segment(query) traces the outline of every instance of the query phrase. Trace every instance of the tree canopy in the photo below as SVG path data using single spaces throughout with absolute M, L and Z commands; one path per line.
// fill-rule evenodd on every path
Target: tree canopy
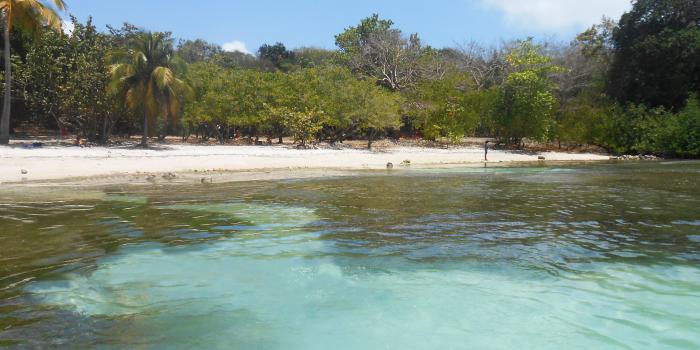
M 622 103 L 644 104 L 650 107 L 662 106 L 676 110 L 683 106 L 691 93 L 700 93 L 700 0 L 639 0 L 634 2 L 632 10 L 624 14 L 612 34 L 614 50 L 613 59 L 608 80 L 608 91 L 611 96 Z

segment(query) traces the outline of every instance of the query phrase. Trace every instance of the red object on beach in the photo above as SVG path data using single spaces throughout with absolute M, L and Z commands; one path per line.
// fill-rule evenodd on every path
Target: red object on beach
M 60 127 L 60 134 L 62 139 L 64 139 L 68 136 L 68 132 L 66 128 L 64 127 Z

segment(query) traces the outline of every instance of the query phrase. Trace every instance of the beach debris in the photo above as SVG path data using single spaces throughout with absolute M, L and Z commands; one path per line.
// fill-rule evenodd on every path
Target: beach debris
M 393 163 L 389 162 L 388 164 L 387 162 L 386 168 L 389 169 L 393 169 L 394 167 Z
M 26 169 L 21 169 L 21 174 L 25 175 L 29 173 L 28 172 Z
M 399 165 L 403 167 L 407 167 L 411 166 L 411 161 L 409 160 L 405 160 Z
M 543 161 L 547 159 L 543 156 L 538 156 L 538 160 L 542 160 Z
M 176 179 L 177 177 L 178 176 L 171 172 L 169 172 L 167 173 L 162 175 L 162 178 L 170 181 Z

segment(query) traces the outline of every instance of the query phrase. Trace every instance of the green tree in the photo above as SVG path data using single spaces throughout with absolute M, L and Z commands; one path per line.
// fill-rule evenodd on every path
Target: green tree
M 297 142 L 299 142 L 302 147 L 306 146 L 307 142 L 314 140 L 323 127 L 325 115 L 322 111 L 311 109 L 299 110 L 295 111 L 284 108 L 283 111 L 285 120 L 285 124 L 291 134 Z
M 9 144 L 10 131 L 12 84 L 12 67 L 10 47 L 12 28 L 18 27 L 27 32 L 32 33 L 39 32 L 43 27 L 47 27 L 57 31 L 61 31 L 61 19 L 56 10 L 42 1 L 36 0 L 27 1 L 19 0 L 2 0 L 0 3 L 0 10 L 3 16 L 4 40 L 4 57 L 5 89 L 2 114 L 0 118 L 0 144 Z M 51 3 L 56 9 L 63 11 L 66 5 L 63 0 L 52 0 Z
M 33 113 L 40 118 L 49 119 L 58 127 L 69 127 L 77 131 L 79 135 L 88 139 L 106 142 L 115 117 L 107 91 L 109 80 L 109 73 L 105 55 L 109 49 L 107 38 L 98 32 L 90 19 L 86 24 L 82 24 L 73 18 L 73 30 L 71 36 L 63 36 L 49 30 L 44 30 L 27 54 L 27 61 L 22 73 L 22 79 L 26 81 L 25 90 L 26 99 Z
M 221 54 L 223 51 L 219 45 L 211 43 L 201 39 L 193 40 L 180 41 L 177 48 L 177 53 L 183 60 L 189 64 L 208 60 L 212 59 L 216 55 Z
M 114 56 L 115 62 L 111 67 L 112 78 L 111 89 L 116 95 L 121 96 L 129 108 L 140 110 L 143 116 L 143 133 L 141 145 L 147 146 L 149 134 L 149 123 L 153 124 L 159 113 L 163 119 L 176 115 L 189 91 L 189 87 L 181 80 L 176 77 L 178 63 L 173 54 L 172 40 L 168 33 L 144 32 L 136 36 L 130 43 L 127 52 L 116 52 Z
M 324 121 L 323 130 L 319 136 L 332 142 L 340 142 L 349 137 L 364 135 L 373 137 L 388 128 L 398 127 L 400 119 L 399 97 L 397 93 L 389 92 L 377 85 L 372 80 L 357 80 L 347 68 L 338 66 L 324 66 L 297 71 L 291 76 L 292 84 L 296 89 L 293 95 L 297 97 L 292 103 L 302 110 L 309 110 L 322 111 L 325 118 L 316 118 Z
M 320 48 L 310 47 L 304 47 L 293 50 L 294 54 L 296 63 L 303 68 L 307 68 L 326 65 L 332 63 L 336 60 L 337 56 L 337 52 Z
M 621 103 L 645 104 L 650 107 L 662 106 L 678 111 L 684 104 L 691 92 L 700 93 L 700 0 L 638 0 L 633 2 L 633 9 L 621 17 L 618 27 L 613 32 L 614 55 L 608 79 L 608 94 Z
M 62 99 L 61 92 L 65 83 L 68 70 L 68 57 L 70 53 L 68 38 L 53 31 L 43 31 L 34 42 L 28 51 L 26 57 L 26 63 L 21 71 L 16 76 L 17 80 L 24 81 L 25 97 L 33 116 L 32 120 L 36 122 L 40 121 L 44 124 L 59 127 L 63 126 L 61 105 Z
M 374 85 L 372 89 L 369 85 L 364 89 L 360 90 L 362 93 L 359 106 L 360 117 L 359 126 L 360 130 L 367 136 L 368 144 L 368 149 L 371 149 L 373 142 L 378 134 L 382 133 L 388 129 L 392 129 L 399 128 L 401 124 L 400 115 L 400 110 L 401 102 L 398 94 L 393 92 L 385 91 Z
M 540 53 L 541 47 L 532 43 L 532 39 L 521 42 L 516 48 L 512 49 L 507 59 L 512 67 L 512 73 L 510 73 L 501 89 L 501 95 L 497 104 L 494 123 L 496 135 L 506 142 L 514 144 L 521 142 L 523 138 L 530 138 L 540 141 L 548 140 L 553 124 L 553 109 L 556 101 L 552 92 L 554 85 L 548 75 L 561 69 L 553 65 L 550 58 Z
M 275 45 L 264 44 L 259 48 L 258 53 L 260 59 L 266 61 L 270 62 L 275 68 L 284 71 L 289 71 L 294 63 L 295 61 L 295 56 L 294 52 L 287 50 L 284 44 L 277 42 Z
M 82 24 L 73 19 L 74 30 L 68 40 L 68 47 L 67 74 L 65 82 L 60 91 L 61 99 L 61 109 L 65 123 L 71 125 L 81 133 L 83 137 L 104 143 L 108 140 L 110 132 L 116 118 L 116 114 L 113 108 L 113 103 L 108 93 L 108 86 L 110 82 L 109 69 L 106 56 L 110 48 L 106 38 L 98 32 L 90 18 L 86 24 Z
M 202 62 L 191 66 L 187 74 L 187 79 L 192 85 L 196 98 L 185 108 L 184 123 L 209 127 L 209 133 L 215 133 L 221 142 L 225 141 L 219 130 L 232 128 L 245 131 L 251 136 L 257 138 L 260 131 L 269 131 L 265 111 L 281 93 L 275 93 L 275 89 L 283 84 L 286 75 L 279 72 L 264 72 L 246 69 L 232 69 L 224 68 L 212 62 Z
M 477 101 L 472 95 L 477 93 L 470 84 L 472 80 L 469 74 L 453 70 L 438 80 L 421 81 L 409 95 L 412 102 L 408 105 L 410 114 L 414 125 L 418 125 L 423 131 L 424 137 L 434 140 L 438 138 L 445 137 L 454 142 L 461 140 L 465 135 L 473 133 L 481 121 L 479 110 L 472 105 Z
M 343 33 L 336 35 L 336 44 L 339 48 L 341 61 L 345 63 L 363 78 L 374 78 L 376 82 L 394 91 L 403 89 L 415 82 L 420 74 L 419 65 L 423 50 L 418 34 L 413 34 L 407 37 L 399 30 L 392 28 L 393 24 L 392 20 L 381 20 L 376 13 L 373 16 L 363 19 L 358 26 L 347 28 Z

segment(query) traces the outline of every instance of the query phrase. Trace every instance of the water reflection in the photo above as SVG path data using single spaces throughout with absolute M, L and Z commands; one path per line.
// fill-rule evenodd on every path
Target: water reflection
M 102 199 L 27 203 L 0 206 L 2 221 L 0 268 L 0 342 L 21 346 L 98 345 L 111 347 L 218 348 L 342 348 L 700 348 L 700 317 L 693 311 L 700 306 L 699 231 L 700 190 L 695 186 L 699 165 L 604 165 L 566 168 L 500 169 L 491 171 L 427 170 L 338 179 L 231 184 L 212 187 L 138 188 L 108 192 Z

